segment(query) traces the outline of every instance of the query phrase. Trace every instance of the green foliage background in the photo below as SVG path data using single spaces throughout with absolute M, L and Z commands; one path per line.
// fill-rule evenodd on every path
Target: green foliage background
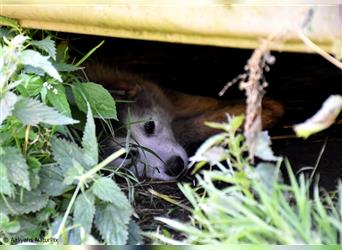
M 94 117 L 105 119 L 117 119 L 114 99 L 101 85 L 90 82 L 83 82 L 78 72 L 82 69 L 79 65 L 92 53 L 89 53 L 77 63 L 69 64 L 68 48 L 65 43 L 55 44 L 54 36 L 46 32 L 41 33 L 21 29 L 15 21 L 0 16 L 2 26 L 0 30 L 0 151 L 0 243 L 11 243 L 11 239 L 33 239 L 56 238 L 60 244 L 81 244 L 98 243 L 115 244 L 138 243 L 129 241 L 129 230 L 136 234 L 139 229 L 131 219 L 133 210 L 125 195 L 113 180 L 111 172 L 104 171 L 106 165 L 124 153 L 125 149 L 115 152 L 103 161 L 99 163 L 99 152 L 95 129 Z M 72 117 L 75 112 L 83 113 L 85 124 Z M 80 133 L 79 128 L 83 130 L 83 138 L 72 136 Z

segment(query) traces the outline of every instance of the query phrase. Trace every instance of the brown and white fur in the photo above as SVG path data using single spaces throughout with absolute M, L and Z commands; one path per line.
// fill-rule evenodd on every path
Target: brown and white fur
M 233 115 L 238 115 L 245 112 L 244 100 L 236 101 L 224 101 L 202 96 L 194 96 L 164 89 L 153 83 L 135 75 L 124 73 L 99 65 L 87 65 L 86 70 L 88 78 L 92 81 L 103 85 L 110 91 L 116 100 L 126 100 L 130 102 L 117 102 L 118 117 L 124 128 L 118 131 L 114 138 L 107 138 L 106 143 L 110 153 L 125 145 L 127 137 L 127 127 L 130 132 L 130 141 L 131 151 L 129 159 L 118 159 L 112 163 L 117 166 L 121 165 L 132 170 L 139 178 L 149 178 L 163 180 L 173 180 L 178 178 L 186 172 L 188 157 L 186 150 L 191 144 L 200 142 L 218 132 L 204 125 L 204 121 L 226 121 L 226 113 Z M 271 127 L 283 113 L 282 105 L 276 101 L 266 98 L 263 103 L 263 113 L 262 118 L 265 129 Z

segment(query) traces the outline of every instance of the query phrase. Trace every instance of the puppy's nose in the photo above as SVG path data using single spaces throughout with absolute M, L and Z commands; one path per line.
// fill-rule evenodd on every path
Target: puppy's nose
M 173 177 L 179 176 L 183 171 L 185 167 L 185 164 L 182 158 L 178 156 L 174 156 L 167 160 L 166 165 L 166 174 L 167 174 Z

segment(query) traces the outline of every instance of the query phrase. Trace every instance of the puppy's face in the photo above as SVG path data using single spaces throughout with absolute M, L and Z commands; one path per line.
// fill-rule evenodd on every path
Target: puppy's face
M 107 155 L 128 144 L 129 142 L 129 153 L 122 158 L 115 160 L 111 165 L 128 168 L 140 178 L 145 178 L 161 180 L 173 180 L 178 178 L 186 172 L 186 168 L 188 161 L 188 157 L 183 147 L 176 141 L 171 125 L 173 118 L 167 99 L 159 87 L 154 84 L 144 81 L 131 83 L 135 79 L 125 78 L 126 83 L 124 85 L 125 89 L 116 89 L 112 92 L 117 99 L 129 100 L 129 102 L 117 103 L 118 114 L 122 127 L 113 138 L 106 139 L 106 153 Z M 119 94 L 124 96 L 117 96 Z
M 122 108 L 120 112 L 122 120 L 131 121 L 125 124 L 125 135 L 118 135 L 106 141 L 109 148 L 112 152 L 126 144 L 129 139 L 130 152 L 125 156 L 116 160 L 112 163 L 116 166 L 122 166 L 128 168 L 141 178 L 146 178 L 162 180 L 173 180 L 178 178 L 185 173 L 188 160 L 188 156 L 183 148 L 176 140 L 173 132 L 171 128 L 171 120 L 169 114 L 160 107 L 156 106 L 149 109 L 145 109 L 143 113 L 137 109 L 136 105 L 130 105 L 126 113 Z

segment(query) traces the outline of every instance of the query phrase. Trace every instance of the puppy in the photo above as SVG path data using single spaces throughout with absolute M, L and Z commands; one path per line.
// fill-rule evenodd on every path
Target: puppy
M 130 169 L 140 178 L 148 178 L 160 180 L 174 180 L 181 177 L 187 171 L 188 155 L 185 149 L 189 149 L 191 145 L 203 141 L 218 131 L 204 125 L 204 121 L 213 121 L 217 122 L 226 121 L 226 113 L 233 115 L 238 115 L 245 112 L 245 101 L 222 101 L 207 97 L 189 95 L 161 88 L 156 84 L 137 76 L 116 71 L 102 65 L 86 65 L 86 73 L 89 80 L 103 85 L 110 91 L 117 102 L 118 117 L 120 124 L 117 128 L 114 138 L 106 138 L 107 155 L 129 143 L 130 152 L 126 157 L 115 160 L 112 164 L 116 166 L 123 166 Z M 272 126 L 283 113 L 282 105 L 278 102 L 270 99 L 265 99 L 263 103 L 263 111 L 262 120 L 265 128 Z

